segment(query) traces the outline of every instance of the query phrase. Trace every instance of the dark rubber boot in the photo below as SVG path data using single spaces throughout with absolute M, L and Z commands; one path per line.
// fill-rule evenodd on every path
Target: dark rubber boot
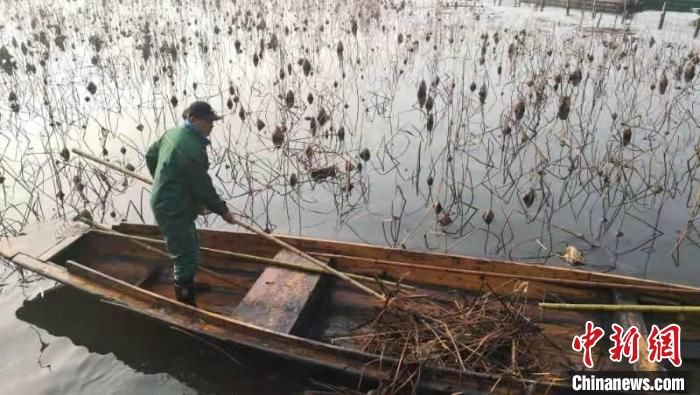
M 191 305 L 196 307 L 195 298 L 195 286 L 194 282 L 190 282 L 185 284 L 175 284 L 175 289 L 176 299 L 180 302 Z

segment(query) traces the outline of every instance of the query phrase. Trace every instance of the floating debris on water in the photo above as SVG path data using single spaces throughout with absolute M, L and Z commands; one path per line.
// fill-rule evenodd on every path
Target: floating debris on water
M 370 157 L 370 152 L 368 148 L 364 148 L 360 153 L 359 156 L 362 160 L 366 162 L 369 161 Z
M 90 94 L 94 95 L 97 91 L 97 86 L 93 83 L 95 82 L 90 81 L 88 85 L 87 86 L 87 90 L 88 90 Z
M 659 92 L 661 95 L 665 94 L 668 84 L 668 80 L 665 73 L 664 73 L 659 80 L 658 86 L 659 90 Z
M 495 214 L 490 208 L 482 213 L 482 218 L 484 222 L 488 225 L 490 225 L 493 221 L 495 217 Z
M 295 101 L 295 96 L 293 91 L 289 90 L 286 95 L 285 98 L 285 103 L 288 109 L 294 107 Z
M 272 135 L 272 141 L 275 147 L 276 148 L 280 148 L 284 143 L 285 138 L 286 126 L 282 125 L 276 125 L 275 130 Z
M 427 90 L 427 85 L 425 81 L 426 80 L 422 80 L 419 86 L 419 87 L 417 95 L 419 106 L 419 107 L 423 108 L 425 104 L 426 100 Z
M 562 257 L 563 260 L 569 264 L 575 266 L 580 266 L 585 264 L 583 255 L 576 247 L 569 245 L 571 246 L 567 246 Z
M 523 201 L 527 208 L 531 207 L 534 202 L 536 194 L 535 195 L 535 190 L 532 188 L 530 188 L 527 193 L 523 196 Z
M 449 214 L 448 215 L 445 211 L 441 211 L 438 215 L 438 217 L 437 221 L 442 227 L 446 227 L 450 225 L 453 221 Z
M 514 113 L 516 121 L 520 121 L 523 117 L 525 113 L 525 104 L 523 100 L 519 100 L 514 108 Z
M 571 108 L 570 107 L 570 98 L 569 96 L 565 96 L 561 98 L 557 115 L 560 120 L 567 120 L 569 116 Z
M 338 170 L 336 166 L 331 166 L 322 168 L 312 169 L 309 173 L 310 177 L 315 181 L 322 181 L 327 178 L 336 177 Z

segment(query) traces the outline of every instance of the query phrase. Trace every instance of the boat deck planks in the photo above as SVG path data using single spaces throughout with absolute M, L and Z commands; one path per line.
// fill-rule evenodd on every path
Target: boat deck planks
M 285 333 L 290 333 L 294 330 L 300 331 L 304 320 L 303 316 L 313 313 L 313 305 L 321 286 L 321 275 L 278 267 L 269 267 L 263 272 L 238 306 L 234 308 L 231 314 L 240 320 L 275 331 Z M 304 258 L 283 249 L 275 255 L 275 259 L 310 266 L 315 266 Z
M 155 262 L 136 265 L 131 261 L 127 259 L 116 257 L 92 262 L 84 262 L 87 266 L 123 281 L 136 285 L 141 285 L 151 278 L 156 276 L 159 269 L 168 262 L 159 263 Z

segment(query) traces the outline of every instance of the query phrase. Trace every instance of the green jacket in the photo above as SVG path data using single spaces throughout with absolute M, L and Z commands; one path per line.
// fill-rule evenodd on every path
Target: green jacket
M 151 206 L 157 218 L 165 220 L 177 220 L 194 221 L 203 206 L 215 213 L 222 215 L 228 210 L 226 204 L 217 193 L 213 186 L 211 178 L 208 174 L 209 163 L 206 148 L 211 142 L 189 123 L 171 129 L 153 144 L 149 148 L 146 155 L 147 166 L 154 182 L 150 200 Z

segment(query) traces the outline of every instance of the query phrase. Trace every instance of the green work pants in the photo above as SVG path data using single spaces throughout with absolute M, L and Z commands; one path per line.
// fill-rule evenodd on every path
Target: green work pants
M 193 221 L 174 220 L 170 218 L 160 218 L 156 213 L 156 218 L 160 230 L 165 240 L 168 252 L 173 260 L 173 270 L 175 283 L 179 285 L 183 285 L 193 281 L 200 262 L 199 237 L 196 227 Z

